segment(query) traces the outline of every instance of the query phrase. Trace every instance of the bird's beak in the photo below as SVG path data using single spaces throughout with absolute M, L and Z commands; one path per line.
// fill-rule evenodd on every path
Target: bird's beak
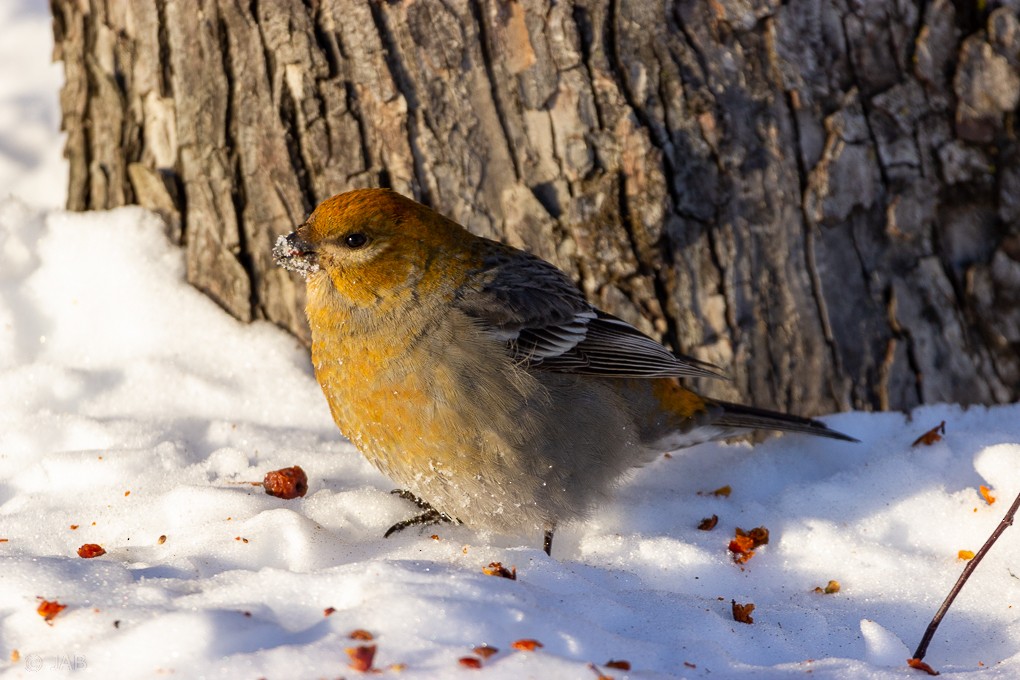
M 301 238 L 296 231 L 285 236 L 281 235 L 277 240 L 272 251 L 275 263 L 280 266 L 290 271 L 296 272 L 306 279 L 309 274 L 319 271 L 319 267 L 315 246 Z

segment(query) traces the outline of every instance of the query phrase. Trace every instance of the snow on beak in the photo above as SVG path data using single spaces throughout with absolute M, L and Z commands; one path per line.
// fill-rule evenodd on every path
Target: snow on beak
M 296 231 L 285 236 L 281 235 L 277 240 L 273 248 L 272 253 L 276 264 L 288 270 L 300 274 L 303 278 L 307 278 L 309 274 L 319 271 L 320 267 L 318 263 L 315 247 L 310 243 L 299 236 Z

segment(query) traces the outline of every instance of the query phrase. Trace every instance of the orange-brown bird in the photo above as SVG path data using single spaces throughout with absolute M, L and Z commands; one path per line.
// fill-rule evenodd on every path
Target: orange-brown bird
M 297 231 L 279 239 L 273 251 L 278 264 L 305 276 L 314 370 L 337 426 L 376 468 L 402 486 L 424 512 L 391 528 L 386 535 L 410 525 L 452 520 L 500 533 L 545 532 L 544 549 L 550 553 L 553 531 L 559 523 L 583 517 L 608 498 L 614 485 L 630 470 L 665 452 L 755 429 L 785 430 L 856 442 L 817 421 L 702 397 L 680 385 L 679 377 L 719 376 L 712 365 L 671 352 L 627 323 L 591 305 L 562 270 L 524 251 L 478 236 L 423 205 L 387 189 L 359 189 L 324 200 Z

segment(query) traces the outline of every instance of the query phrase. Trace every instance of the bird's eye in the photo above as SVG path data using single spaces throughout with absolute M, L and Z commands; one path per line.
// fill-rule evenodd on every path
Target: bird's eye
M 343 236 L 343 242 L 348 248 L 355 249 L 361 248 L 368 242 L 368 238 L 365 234 L 358 232 L 353 232 Z

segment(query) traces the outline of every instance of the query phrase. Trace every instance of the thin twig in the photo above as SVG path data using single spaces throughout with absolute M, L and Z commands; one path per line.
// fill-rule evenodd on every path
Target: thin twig
M 928 646 L 943 618 L 968 579 L 981 560 L 1005 529 L 1013 524 L 1014 518 L 1020 506 L 1020 496 L 1019 494 L 999 524 L 973 558 L 967 562 L 960 576 L 928 626 L 920 643 L 914 653 L 914 659 L 921 660 L 925 656 Z

